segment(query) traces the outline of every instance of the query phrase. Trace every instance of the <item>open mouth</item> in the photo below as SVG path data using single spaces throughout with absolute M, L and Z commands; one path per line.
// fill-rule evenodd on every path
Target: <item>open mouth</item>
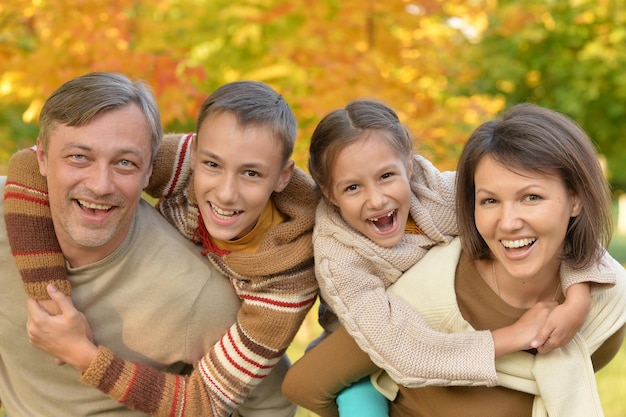
M 508 240 L 502 240 L 500 241 L 503 246 L 507 249 L 520 249 L 532 246 L 535 242 L 538 239 L 534 238 L 524 238 L 526 239 Z
M 382 233 L 393 229 L 396 224 L 396 218 L 397 210 L 393 210 L 385 215 L 376 218 L 372 218 L 368 219 L 376 229 L 378 231 Z
M 106 212 L 110 211 L 113 207 L 114 206 L 108 205 L 96 204 L 81 200 L 76 200 L 78 204 L 82 209 L 90 211 L 92 213 L 97 213 L 98 211 L 102 211 Z
M 227 220 L 242 213 L 244 211 L 238 210 L 224 210 L 211 203 L 209 203 L 212 210 L 216 217 L 225 220 Z

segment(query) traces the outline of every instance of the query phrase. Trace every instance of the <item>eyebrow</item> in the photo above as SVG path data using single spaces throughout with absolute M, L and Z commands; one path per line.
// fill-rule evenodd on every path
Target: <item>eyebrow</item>
M 248 163 L 244 163 L 239 167 L 248 170 L 268 170 L 271 168 L 270 164 L 255 162 Z M 218 162 L 222 163 L 224 160 L 216 154 L 210 151 L 202 150 L 198 153 L 205 157 L 216 160 Z

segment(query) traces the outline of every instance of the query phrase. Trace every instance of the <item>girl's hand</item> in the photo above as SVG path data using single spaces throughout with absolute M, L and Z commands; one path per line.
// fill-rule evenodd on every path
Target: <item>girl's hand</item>
M 97 353 L 97 348 L 94 344 L 91 329 L 85 316 L 75 308 L 71 299 L 58 291 L 54 285 L 48 285 L 48 291 L 52 300 L 57 306 L 60 313 L 56 315 L 52 315 L 34 299 L 27 299 L 27 307 L 29 315 L 27 323 L 27 331 L 31 344 L 55 358 L 57 364 L 67 363 L 82 372 L 86 370 Z
M 591 306 L 591 299 L 589 283 L 579 283 L 571 286 L 567 292 L 567 297 L 564 303 L 556 308 L 548 317 L 545 324 L 535 337 L 531 344 L 539 353 L 544 354 L 549 352 L 554 349 L 564 346 L 571 340 L 580 329 L 586 318 Z
M 543 328 L 550 314 L 556 307 L 558 303 L 554 301 L 543 301 L 537 303 L 522 315 L 516 322 L 509 326 L 492 331 L 495 347 L 495 358 L 511 353 L 532 348 L 531 343 L 541 328 Z

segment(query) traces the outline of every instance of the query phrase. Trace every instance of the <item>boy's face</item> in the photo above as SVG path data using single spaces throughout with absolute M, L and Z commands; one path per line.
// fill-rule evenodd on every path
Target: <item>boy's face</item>
M 73 267 L 79 267 L 102 259 L 114 251 L 125 238 L 130 226 L 143 189 L 147 185 L 151 171 L 151 134 L 145 116 L 135 104 L 101 114 L 84 126 L 76 127 L 58 125 L 51 132 L 46 151 L 38 140 L 37 152 L 40 173 L 47 178 L 51 213 L 58 241 L 65 256 Z
M 194 186 L 197 201 L 208 232 L 214 238 L 225 241 L 239 239 L 251 231 L 256 224 L 272 193 L 282 191 L 290 181 L 294 166 L 293 161 L 283 162 L 283 146 L 279 139 L 275 138 L 268 127 L 253 125 L 240 127 L 235 116 L 232 112 L 220 112 L 211 115 L 202 122 L 192 149 L 192 163 L 194 175 Z
M 364 235 L 382 247 L 391 247 L 400 242 L 404 234 L 410 207 L 410 163 L 401 158 L 388 142 L 380 138 L 378 133 L 372 133 L 369 137 L 352 143 L 338 152 L 332 171 L 331 189 L 326 195 L 332 203 L 338 207 L 344 219 Z

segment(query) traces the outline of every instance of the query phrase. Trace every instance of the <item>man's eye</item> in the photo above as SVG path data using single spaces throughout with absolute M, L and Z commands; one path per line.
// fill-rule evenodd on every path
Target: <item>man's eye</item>
M 258 177 L 260 176 L 258 172 L 250 170 L 249 170 L 244 174 L 249 177 Z

